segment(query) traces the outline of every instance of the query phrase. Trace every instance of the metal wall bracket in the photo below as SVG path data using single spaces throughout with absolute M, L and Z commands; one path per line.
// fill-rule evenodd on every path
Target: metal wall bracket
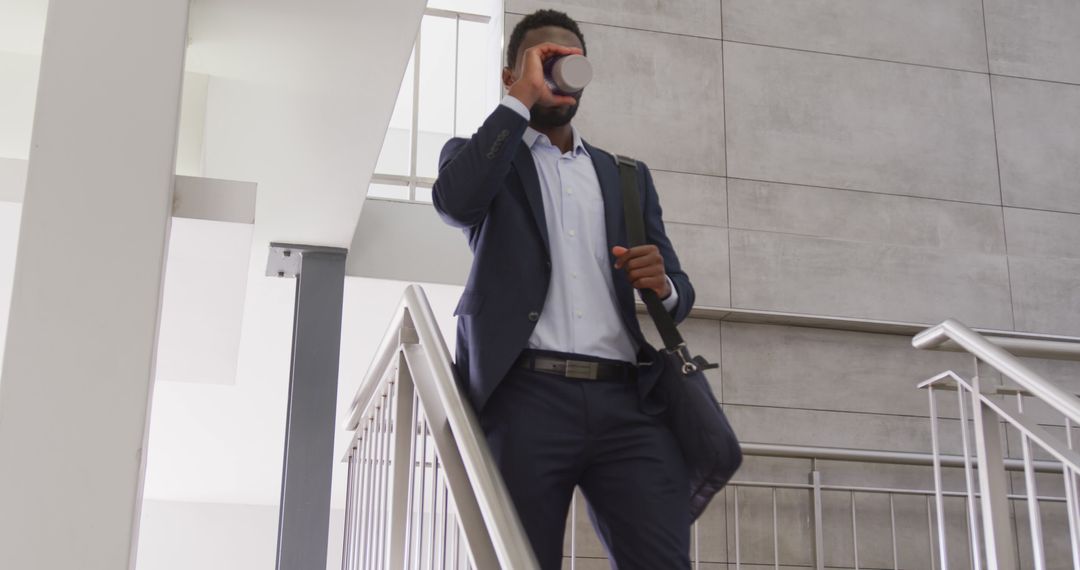
M 349 250 L 343 248 L 270 242 L 266 276 L 295 278 L 299 275 L 301 267 L 301 259 L 304 254 L 311 253 L 325 253 L 345 256 Z

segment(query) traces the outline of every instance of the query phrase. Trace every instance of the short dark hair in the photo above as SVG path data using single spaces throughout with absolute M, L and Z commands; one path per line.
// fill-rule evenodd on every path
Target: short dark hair
M 582 51 L 586 53 L 584 37 L 576 22 L 565 13 L 556 10 L 542 9 L 527 16 L 516 25 L 511 34 L 507 48 L 507 67 L 513 68 L 516 61 L 517 54 L 526 33 L 531 30 L 548 26 L 554 26 L 563 28 L 575 34 L 582 44 Z

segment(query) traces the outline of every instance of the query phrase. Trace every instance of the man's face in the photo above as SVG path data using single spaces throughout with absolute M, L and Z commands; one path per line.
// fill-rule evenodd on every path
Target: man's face
M 523 67 L 523 53 L 529 48 L 545 42 L 549 42 L 573 48 L 583 49 L 581 42 L 574 33 L 564 28 L 556 26 L 547 26 L 530 30 L 526 33 L 519 48 L 514 68 L 508 73 L 504 73 L 504 83 L 508 87 L 519 78 Z M 541 127 L 556 127 L 568 124 L 574 116 L 578 108 L 582 92 L 570 95 L 579 102 L 572 105 L 544 106 L 537 102 L 530 110 L 531 123 Z

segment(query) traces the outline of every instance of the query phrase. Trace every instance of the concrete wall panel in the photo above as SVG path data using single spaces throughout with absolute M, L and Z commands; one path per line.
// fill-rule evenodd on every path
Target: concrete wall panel
M 929 199 L 732 179 L 728 183 L 730 228 L 777 232 L 888 244 L 928 247 L 942 250 L 991 254 L 1005 254 L 1005 242 L 1001 211 L 998 207 Z
M 1004 205 L 1068 212 L 1080 213 L 1080 86 L 1067 85 L 1002 77 L 993 77 L 994 103 Z
M 987 72 L 987 63 L 981 3 L 977 0 L 889 0 L 870 2 L 846 2 L 834 0 L 815 0 L 794 2 L 782 0 L 724 0 L 724 38 L 728 40 L 944 67 Z
M 660 7 L 656 2 L 648 0 L 617 0 L 600 3 L 584 0 L 561 0 L 556 2 L 533 0 L 506 0 L 507 13 L 528 14 L 538 9 L 551 8 L 566 12 L 577 21 L 598 24 L 720 39 L 721 28 L 721 3 L 715 0 L 681 0 L 677 2 L 666 2 Z M 586 43 L 591 37 L 586 34 Z
M 663 218 L 665 222 L 675 222 L 722 227 L 727 227 L 727 178 L 704 176 L 654 170 L 652 174 L 663 209 Z
M 950 252 L 936 249 L 808 237 L 730 229 L 731 291 L 733 307 L 914 322 L 938 322 L 950 316 L 971 326 L 993 328 L 1012 328 L 1008 276 L 1004 257 L 996 255 Z
M 721 228 L 675 223 L 666 224 L 666 231 L 679 257 L 681 265 L 688 275 L 695 289 L 697 306 L 729 307 L 731 302 L 728 272 L 728 230 Z
M 1066 0 L 985 0 L 986 20 L 991 73 L 1023 77 L 1080 83 L 1080 35 L 1076 32 L 1080 27 L 1080 4 Z
M 999 203 L 989 89 L 986 75 L 747 45 L 727 43 L 725 47 L 725 94 L 729 175 L 734 177 L 986 203 Z

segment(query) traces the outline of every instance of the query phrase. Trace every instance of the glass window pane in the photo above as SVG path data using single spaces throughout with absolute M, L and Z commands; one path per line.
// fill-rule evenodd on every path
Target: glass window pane
M 500 85 L 499 44 L 493 36 L 494 26 L 475 22 L 462 21 L 460 25 L 460 40 L 458 48 L 457 117 L 456 136 L 468 137 L 473 134 L 497 103 L 497 98 L 501 96 Z
M 381 198 L 409 200 L 409 188 L 406 186 L 402 186 L 373 183 L 369 186 L 367 198 Z
M 410 175 L 411 138 L 412 108 L 414 76 L 414 54 L 410 54 L 410 58 L 402 80 L 392 116 L 385 136 L 384 141 L 376 167 L 375 172 L 382 174 Z
M 502 0 L 429 0 L 427 4 L 428 8 L 491 16 L 502 11 Z
M 415 200 L 421 202 L 432 202 L 432 189 L 429 187 L 422 187 L 418 186 L 415 190 Z
M 442 147 L 454 131 L 454 95 L 456 19 L 424 16 L 421 29 L 419 114 L 418 118 L 417 175 L 423 177 L 436 177 L 438 157 Z

